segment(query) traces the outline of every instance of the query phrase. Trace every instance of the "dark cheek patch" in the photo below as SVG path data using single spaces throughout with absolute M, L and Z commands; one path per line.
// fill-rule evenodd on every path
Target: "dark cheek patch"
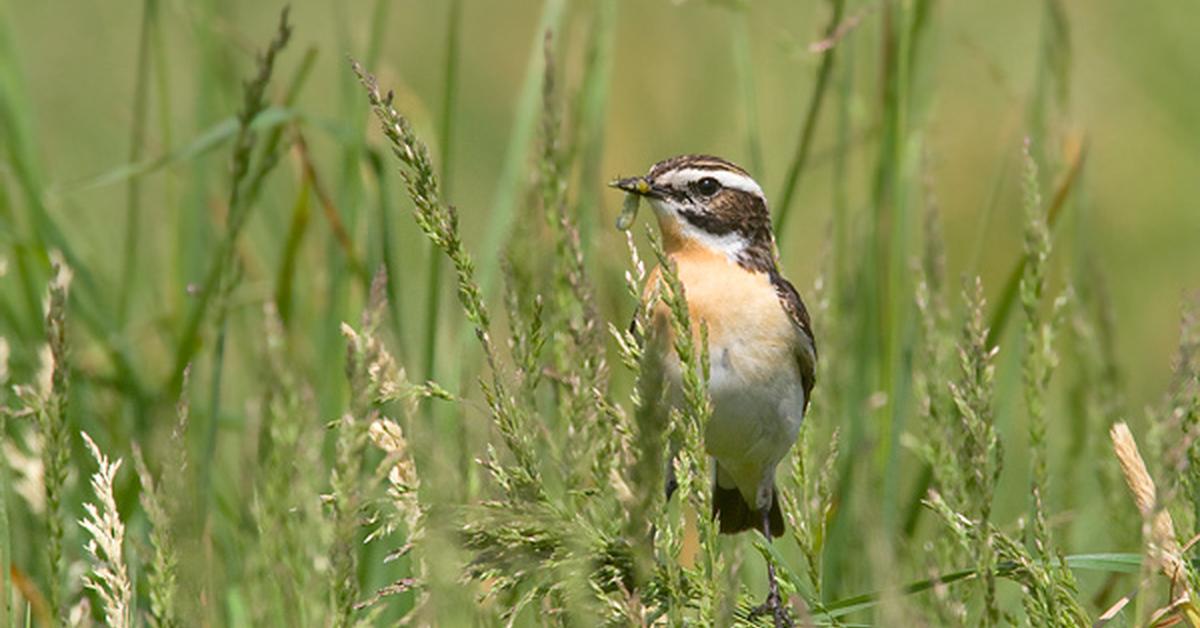
M 717 214 L 684 209 L 679 212 L 690 224 L 705 232 L 718 236 L 724 235 L 737 229 L 737 222 L 727 220 Z
M 708 207 L 708 211 L 681 210 L 688 222 L 703 230 L 716 235 L 723 235 L 736 230 L 752 242 L 758 239 L 769 239 L 770 218 L 764 205 L 758 197 L 738 190 L 725 189 L 704 203 Z

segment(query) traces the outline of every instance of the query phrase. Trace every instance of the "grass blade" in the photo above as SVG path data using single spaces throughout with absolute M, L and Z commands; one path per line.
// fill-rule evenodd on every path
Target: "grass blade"
M 105 340 L 103 347 L 124 389 L 138 400 L 144 400 L 148 394 L 134 371 L 130 356 L 105 303 L 108 292 L 101 286 L 92 270 L 93 266 L 82 259 L 45 204 L 44 195 L 46 190 L 38 156 L 32 105 L 25 93 L 25 80 L 21 73 L 19 59 L 9 26 L 13 21 L 0 12 L 0 135 L 6 139 L 0 145 L 7 154 L 6 167 L 14 177 L 24 203 L 30 232 L 18 246 L 18 271 L 29 309 L 29 322 L 36 323 L 41 317 L 41 297 L 37 286 L 40 282 L 37 275 L 50 270 L 50 251 L 58 250 L 74 272 L 76 289 L 71 305 L 75 317 L 86 326 L 92 335 Z
M 764 168 L 757 108 L 756 88 L 751 46 L 750 6 L 746 5 L 735 11 L 732 35 L 732 48 L 731 53 L 738 85 L 744 119 L 747 156 L 753 175 L 761 180 L 767 176 Z
M 157 7 L 157 0 L 144 0 L 137 56 L 132 113 L 133 117 L 129 153 L 129 162 L 140 161 L 145 142 L 149 90 L 150 56 L 149 52 L 151 27 Z M 121 284 L 119 288 L 116 321 L 118 327 L 124 326 L 134 286 L 134 273 L 137 263 L 137 253 L 140 248 L 139 242 L 141 198 L 140 182 L 135 178 L 128 180 L 126 205 L 124 253 L 121 274 Z
M 168 387 L 168 395 L 177 397 L 181 389 L 184 373 L 199 347 L 199 334 L 206 312 L 218 289 L 232 259 L 236 242 L 245 223 L 262 182 L 277 160 L 277 146 L 279 135 L 274 135 L 264 142 L 265 148 L 255 168 L 251 168 L 252 151 L 255 143 L 250 124 L 266 109 L 265 88 L 273 73 L 276 56 L 286 46 L 291 34 L 286 7 L 282 12 L 277 32 L 260 61 L 256 77 L 246 84 L 244 107 L 238 117 L 239 122 L 233 158 L 233 167 L 228 204 L 228 223 L 226 233 L 210 261 L 209 268 L 199 292 L 190 310 L 176 350 L 175 364 Z
M 186 163 L 222 147 L 237 135 L 239 127 L 236 117 L 230 117 L 213 125 L 195 137 L 191 142 L 157 157 L 137 162 L 128 163 L 85 180 L 70 184 L 61 189 L 60 194 L 75 195 L 142 177 L 179 163 Z M 299 118 L 298 112 L 282 108 L 270 107 L 257 114 L 250 126 L 254 132 L 270 131 L 281 128 Z
M 293 282 L 300 246 L 307 231 L 310 214 L 310 196 L 311 184 L 307 178 L 302 178 L 301 187 L 292 208 L 292 215 L 285 241 L 282 259 L 277 276 L 274 299 L 280 319 L 285 324 L 290 322 L 293 302 Z
M 600 169 L 605 146 L 605 126 L 611 83 L 617 3 L 613 0 L 595 2 L 583 77 L 575 109 L 576 118 L 572 136 L 576 138 L 572 150 L 579 154 L 579 191 L 575 215 L 585 260 L 592 259 L 592 248 L 597 238 L 595 237 L 602 183 L 605 179 Z
M 308 150 L 307 144 L 302 133 L 298 129 L 295 134 L 295 145 L 300 159 L 303 178 L 316 196 L 336 242 L 339 246 L 347 264 L 354 275 L 358 277 L 365 288 L 370 285 L 370 277 L 354 249 L 354 244 L 348 231 L 341 219 L 341 213 L 322 184 Z
M 1127 574 L 1139 574 L 1143 559 L 1142 555 L 1129 553 L 1097 553 L 1066 556 L 1065 560 L 1068 566 L 1075 570 Z M 884 596 L 883 592 L 874 592 L 844 598 L 825 606 L 823 611 L 814 614 L 815 618 L 834 619 L 876 607 L 880 604 Z M 899 595 L 906 596 L 927 591 L 939 585 L 953 583 L 975 578 L 978 574 L 977 570 L 967 569 L 947 573 L 942 575 L 913 582 L 903 586 L 898 591 Z M 996 565 L 996 576 L 1001 577 L 1009 577 L 1015 573 L 1018 566 L 1010 561 Z
M 818 68 L 816 82 L 807 108 L 794 154 L 787 171 L 777 207 L 774 227 L 777 238 L 781 240 L 785 237 L 787 222 L 798 183 L 808 158 L 832 72 L 835 55 L 835 48 L 829 48 L 823 52 L 820 64 Z M 829 0 L 832 13 L 824 32 L 826 39 L 833 36 L 842 18 L 845 4 L 844 0 Z
M 490 262 L 496 259 L 502 243 L 508 236 L 517 200 L 524 183 L 524 175 L 533 142 L 535 127 L 541 104 L 540 98 L 544 66 L 543 45 L 545 34 L 558 32 L 565 6 L 565 0 L 545 0 L 539 22 L 531 45 L 512 129 L 498 185 L 491 204 L 490 222 L 479 259 L 489 261 L 480 268 L 479 283 L 483 294 L 489 294 L 495 281 L 498 265 Z M 470 334 L 460 334 L 465 338 Z
M 452 182 L 455 117 L 457 108 L 458 73 L 460 54 L 459 45 L 462 22 L 462 0 L 451 0 L 449 4 L 443 80 L 442 107 L 438 138 L 438 151 L 440 158 L 439 176 L 444 198 L 452 198 Z M 436 350 L 440 315 L 442 272 L 444 263 L 436 246 L 430 243 L 427 250 L 427 273 L 425 300 L 425 312 L 421 361 L 422 372 L 427 380 L 436 380 Z

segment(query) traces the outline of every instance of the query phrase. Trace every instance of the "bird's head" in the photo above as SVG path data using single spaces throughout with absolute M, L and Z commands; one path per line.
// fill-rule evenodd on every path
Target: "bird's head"
M 614 181 L 611 185 L 628 193 L 644 197 L 654 208 L 668 253 L 697 246 L 726 256 L 731 260 L 751 270 L 764 271 L 774 266 L 774 238 L 766 199 L 760 186 L 743 168 L 721 158 L 705 155 L 683 155 L 656 163 L 645 176 L 624 178 Z

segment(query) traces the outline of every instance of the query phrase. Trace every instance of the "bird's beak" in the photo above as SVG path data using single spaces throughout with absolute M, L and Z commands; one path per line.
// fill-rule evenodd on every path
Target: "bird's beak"
M 610 182 L 610 186 L 624 191 L 631 194 L 648 197 L 654 197 L 658 196 L 655 187 L 644 177 L 639 176 L 620 179 Z

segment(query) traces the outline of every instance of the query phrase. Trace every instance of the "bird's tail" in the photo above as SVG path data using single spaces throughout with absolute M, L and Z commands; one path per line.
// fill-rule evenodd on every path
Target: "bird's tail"
M 719 521 L 721 534 L 732 534 L 751 529 L 762 531 L 762 523 L 763 519 L 761 511 L 750 506 L 737 488 L 723 488 L 714 480 L 713 484 L 712 511 L 713 518 Z M 770 530 L 772 538 L 784 535 L 785 526 L 777 491 L 772 486 L 772 499 L 769 514 Z

